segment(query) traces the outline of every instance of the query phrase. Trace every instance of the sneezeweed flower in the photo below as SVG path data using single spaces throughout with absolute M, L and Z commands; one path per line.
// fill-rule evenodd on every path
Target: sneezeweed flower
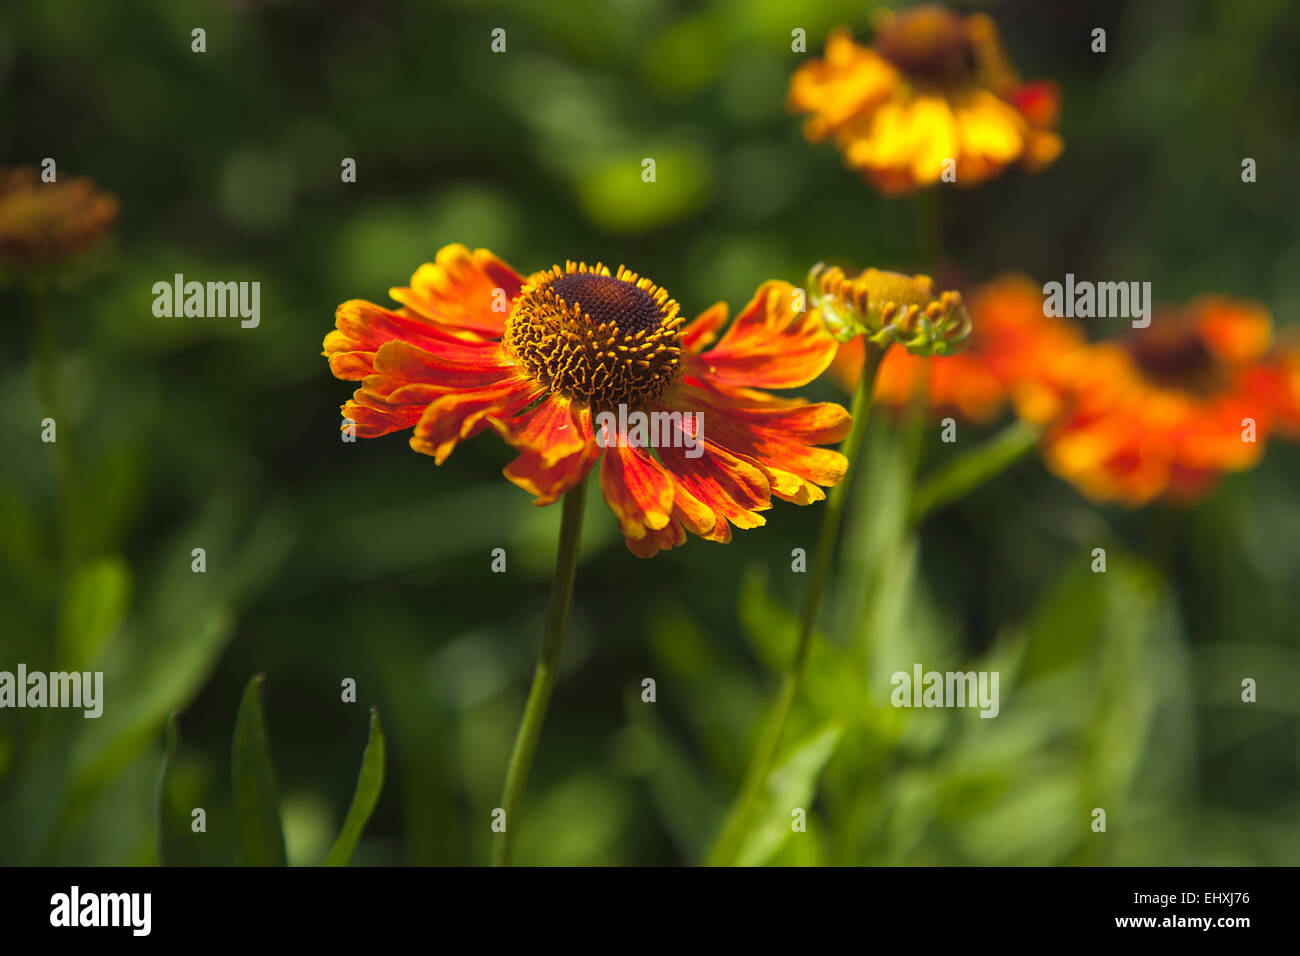
M 1192 502 L 1206 494 L 1223 474 L 1248 469 L 1258 462 L 1270 436 L 1300 437 L 1300 347 L 1274 345 L 1272 321 L 1267 309 L 1259 303 L 1206 295 L 1180 310 L 1157 312 L 1149 326 L 1091 348 L 1072 389 L 1068 409 L 1045 435 L 1044 452 L 1048 466 L 1093 499 L 1137 507 L 1158 499 L 1176 503 Z
M 92 180 L 82 177 L 45 183 L 35 167 L 0 168 L 0 260 L 22 267 L 57 264 L 91 248 L 116 218 L 120 204 L 115 197 L 99 189 Z
M 851 278 L 842 269 L 818 264 L 811 270 L 806 284 L 811 312 L 833 350 L 855 349 L 860 386 L 855 391 L 851 429 L 840 449 L 851 469 L 862 447 L 873 396 L 873 384 L 882 356 L 896 352 L 928 356 L 952 354 L 962 348 L 971 330 L 971 320 L 958 292 L 938 290 L 927 275 L 911 275 L 869 268 Z M 723 864 L 736 863 L 770 773 L 809 655 L 847 501 L 850 484 L 843 482 L 832 490 L 808 573 L 807 593 L 802 608 L 794 655 L 776 702 L 747 769 L 741 788 L 710 856 L 710 863 Z
M 886 195 L 904 194 L 941 181 L 949 169 L 957 184 L 970 186 L 994 177 L 1013 162 L 1035 172 L 1054 162 L 1064 145 L 1054 130 L 1059 110 L 1059 90 L 1049 81 L 1021 83 L 1003 47 L 994 21 L 985 14 L 962 16 L 939 5 L 923 5 L 899 12 L 881 11 L 874 47 L 858 45 L 846 29 L 836 29 L 828 38 L 824 57 L 804 62 L 791 78 L 786 104 L 792 111 L 809 114 L 804 125 L 805 137 L 814 144 L 833 137 L 847 166 L 864 176 Z
M 323 349 L 336 376 L 362 383 L 342 412 L 364 438 L 413 428 L 410 447 L 443 463 L 460 442 L 490 427 L 520 452 L 504 475 L 543 504 L 554 503 L 600 462 L 600 485 L 632 552 L 642 558 L 683 543 L 686 532 L 725 543 L 735 528 L 760 527 L 773 497 L 803 505 L 820 500 L 843 476 L 846 462 L 836 451 L 817 447 L 840 440 L 850 427 L 843 407 L 778 397 L 763 390 L 801 387 L 826 369 L 836 349 L 811 314 L 794 312 L 793 286 L 775 281 L 764 284 L 725 332 L 727 308 L 719 303 L 688 324 L 667 292 L 633 272 L 571 262 L 523 276 L 490 252 L 451 244 L 415 273 L 409 285 L 389 292 L 402 307 L 392 310 L 360 299 L 343 303 Z M 614 420 L 619 408 L 662 415 L 671 437 L 651 452 Z
M 875 403 L 901 410 L 921 398 L 932 418 L 951 416 L 979 424 L 992 422 L 1009 404 L 1021 421 L 1042 431 L 1041 449 L 1047 466 L 1093 500 L 1139 507 L 1157 499 L 1190 502 L 1207 493 L 1221 474 L 1253 467 L 1271 436 L 1300 438 L 1300 345 L 1274 344 L 1271 317 L 1260 304 L 1212 296 L 1203 297 L 1182 310 L 1158 312 L 1146 329 L 1133 329 L 1125 338 L 1091 343 L 1077 323 L 1044 315 L 1042 290 L 1027 278 L 997 278 L 971 295 L 972 335 L 962 354 L 923 359 L 895 349 L 885 356 L 875 383 Z M 842 346 L 830 371 L 846 390 L 855 387 L 861 365 L 862 345 L 852 341 Z
M 1039 287 L 1023 276 L 1005 276 L 977 288 L 970 299 L 970 335 L 963 352 L 927 358 L 894 348 L 884 356 L 875 384 L 875 402 L 890 409 L 908 408 L 920 397 L 932 418 L 952 416 L 975 423 L 989 423 L 1011 402 L 1022 419 L 1043 425 L 1060 414 L 1064 395 L 1086 361 L 1086 341 L 1080 329 L 1070 323 L 1045 316 Z M 848 391 L 856 388 L 862 364 L 862 342 L 853 340 L 841 346 L 829 373 Z
M 664 289 L 632 272 L 570 262 L 522 276 L 490 252 L 451 244 L 390 294 L 401 306 L 397 311 L 356 299 L 337 309 L 337 328 L 325 338 L 324 351 L 336 376 L 363 383 L 342 411 L 364 438 L 413 428 L 410 446 L 442 463 L 459 442 L 491 427 L 520 452 L 505 474 L 543 505 L 564 497 L 556 571 L 538 664 L 507 771 L 501 806 L 506 825 L 493 850 L 496 864 L 510 864 L 521 798 L 558 669 L 575 571 L 587 475 L 599 460 L 601 487 L 632 552 L 644 558 L 683 542 L 687 531 L 714 541 L 729 541 L 732 527 L 756 528 L 774 496 L 803 505 L 818 500 L 845 475 L 845 458 L 819 446 L 842 438 L 851 425 L 844 408 L 773 396 L 763 389 L 801 387 L 827 367 L 836 348 L 813 314 L 794 311 L 796 290 L 785 282 L 766 282 L 726 330 L 727 308 L 719 303 L 688 324 Z M 652 450 L 626 426 L 634 413 L 662 416 L 658 443 Z

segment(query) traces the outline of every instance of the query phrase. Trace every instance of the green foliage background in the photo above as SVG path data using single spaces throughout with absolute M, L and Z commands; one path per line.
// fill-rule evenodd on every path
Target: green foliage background
M 40 444 L 27 306 L 17 283 L 0 292 L 8 345 L 0 357 L 0 669 L 76 667 L 106 671 L 105 716 L 86 721 L 75 711 L 0 711 L 0 863 L 148 863 L 157 860 L 153 801 L 168 713 L 178 711 L 181 736 L 165 795 L 179 813 L 205 806 L 209 832 L 175 836 L 192 862 L 234 861 L 230 739 L 244 684 L 262 672 L 289 863 L 322 863 L 351 801 L 372 704 L 383 714 L 389 754 L 384 791 L 353 860 L 365 864 L 479 864 L 489 858 L 490 824 L 539 638 L 559 517 L 499 477 L 510 452 L 490 436 L 467 443 L 440 469 L 398 437 L 341 444 L 338 409 L 351 387 L 330 377 L 319 348 L 341 300 L 378 300 L 449 241 L 489 247 L 526 272 L 569 258 L 625 264 L 665 285 L 691 315 L 724 298 L 736 311 L 765 278 L 800 279 L 819 258 L 930 272 L 921 199 L 882 200 L 842 167 L 832 147 L 810 148 L 782 104 L 797 26 L 815 53 L 836 22 L 867 32 L 869 5 L 831 0 L 593 0 L 438 3 L 17 0 L 0 9 L 0 162 L 14 166 L 55 156 L 61 175 L 89 174 L 123 200 L 115 238 L 65 280 L 57 298 L 70 420 L 58 426 L 77 454 L 83 566 L 61 575 L 49 445 Z M 1195 509 L 1130 512 L 1090 505 L 1031 458 L 910 534 L 902 523 L 911 480 L 953 454 L 933 429 L 909 434 L 876 422 L 829 606 L 773 804 L 745 851 L 747 863 L 1287 864 L 1300 860 L 1300 450 L 1282 444 Z M 1295 187 L 1300 8 L 1285 1 L 1008 2 L 989 6 L 1023 75 L 1061 83 L 1066 154 L 1047 173 L 937 194 L 949 277 L 971 283 L 1003 272 L 1151 280 L 1160 302 L 1212 291 L 1260 298 L 1287 325 L 1300 311 L 1300 194 Z M 528 791 L 520 863 L 696 863 L 707 853 L 787 654 L 803 578 L 790 572 L 791 548 L 811 548 L 821 510 L 776 504 L 766 528 L 640 560 L 627 553 L 600 495 L 592 495 L 565 664 Z M 1001 670 L 1002 715 L 891 709 L 888 674 L 914 664 Z M 262 323 L 153 317 L 151 286 L 174 275 L 262 282 Z M 789 838 L 789 806 L 809 808 L 809 833 Z M 1109 53 L 1089 52 L 1092 27 L 1107 28 Z M 509 551 L 509 573 L 488 573 L 494 547 Z M 1259 681 L 1259 703 L 1239 703 L 1244 676 Z M 1258 160 L 1259 182 L 1240 183 L 1241 157 Z M 1088 553 L 1106 546 L 1108 573 L 1091 574 Z M 358 183 L 339 182 L 343 156 L 357 158 Z M 1107 834 L 1090 832 L 1092 807 L 1107 809 Z M 193 547 L 207 549 L 207 574 L 190 573 Z M 358 681 L 359 703 L 339 702 L 345 677 Z M 640 702 L 642 678 L 656 678 L 658 703 Z M 489 52 L 493 28 L 507 30 L 508 53 Z M 189 52 L 195 26 L 207 29 L 207 53 Z M 657 159 L 657 183 L 640 181 L 645 156 Z M 806 393 L 847 401 L 825 380 Z M 983 437 L 964 427 L 957 450 Z

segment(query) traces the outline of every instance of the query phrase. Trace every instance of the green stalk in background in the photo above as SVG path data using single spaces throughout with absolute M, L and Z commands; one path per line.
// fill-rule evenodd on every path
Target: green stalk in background
M 852 428 L 839 449 L 849 462 L 845 476 L 829 493 L 810 573 L 809 584 L 801 614 L 799 631 L 794 658 L 782 681 L 773 711 L 763 731 L 734 804 L 726 819 L 722 832 L 706 862 L 710 865 L 732 865 L 738 857 L 751 824 L 753 815 L 769 776 L 804 673 L 832 560 L 837 544 L 850 485 L 850 478 L 863 441 L 871 411 L 875 381 L 885 350 L 864 339 L 865 347 L 863 368 L 852 405 Z
M 64 581 L 70 577 L 80 558 L 80 525 L 75 462 L 72 444 L 71 423 L 67 415 L 60 370 L 61 352 L 59 324 L 51 304 L 47 278 L 39 276 L 30 279 L 26 285 L 28 308 L 32 324 L 34 375 L 39 404 L 44 415 L 55 422 L 55 440 L 53 444 L 55 501 L 58 514 L 60 552 L 59 561 Z
M 912 497 L 909 516 L 913 524 L 918 524 L 929 512 L 959 499 L 1003 472 L 1035 446 L 1042 433 L 1042 428 L 1018 420 L 982 444 L 946 463 L 921 482 Z
M 569 608 L 573 590 L 586 494 L 587 476 L 564 495 L 557 558 L 542 646 L 528 699 L 509 763 L 501 804 L 505 814 L 505 831 L 497 835 L 493 856 L 493 865 L 506 866 L 512 863 L 519 808 L 558 672 Z

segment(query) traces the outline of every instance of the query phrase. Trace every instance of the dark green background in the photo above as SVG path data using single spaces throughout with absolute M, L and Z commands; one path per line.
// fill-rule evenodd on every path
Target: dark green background
M 815 54 L 836 22 L 868 32 L 868 4 L 828 2 L 225 2 L 21 0 L 0 9 L 0 162 L 14 166 L 56 157 L 61 176 L 88 174 L 122 199 L 114 238 L 65 277 L 56 297 L 70 420 L 58 426 L 77 456 L 85 553 L 73 601 L 59 568 L 50 446 L 41 445 L 22 275 L 0 292 L 7 347 L 0 356 L 0 669 L 51 668 L 67 649 L 95 639 L 109 694 L 100 722 L 66 711 L 0 711 L 0 862 L 129 863 L 154 861 L 152 801 L 166 713 L 178 709 L 182 734 L 175 806 L 207 808 L 209 831 L 192 839 L 191 860 L 230 862 L 230 736 L 243 684 L 262 671 L 291 863 L 320 862 L 347 810 L 366 737 L 366 705 L 378 705 L 389 733 L 389 778 L 356 863 L 481 863 L 544 614 L 559 509 L 537 509 L 498 473 L 511 454 L 493 435 L 472 440 L 439 469 L 397 437 L 342 444 L 337 407 L 353 386 L 331 378 L 319 350 L 341 300 L 380 301 L 447 242 L 489 247 L 525 273 L 569 258 L 627 265 L 667 287 L 690 316 L 723 298 L 737 311 L 765 278 L 799 280 L 818 259 L 936 273 L 965 286 L 1005 271 L 1151 281 L 1162 303 L 1212 291 L 1262 299 L 1285 325 L 1300 307 L 1300 194 L 1295 187 L 1300 7 L 1282 0 L 991 5 L 1021 73 L 1061 83 L 1065 155 L 1041 176 L 1009 172 L 979 190 L 934 192 L 946 261 L 935 263 L 924 229 L 927 197 L 885 201 L 842 167 L 832 146 L 810 147 L 782 106 L 797 26 Z M 1299 453 L 1283 443 L 1194 509 L 1092 507 L 1030 456 L 997 482 L 926 521 L 918 542 L 898 531 L 915 437 L 925 471 L 955 449 L 883 426 L 874 429 L 824 633 L 790 739 L 843 731 L 814 799 L 810 771 L 790 773 L 790 803 L 766 816 L 751 859 L 801 863 L 1295 863 L 1300 857 Z M 528 792 L 521 863 L 696 863 L 737 786 L 805 580 L 789 571 L 792 547 L 811 548 L 821 508 L 775 504 L 766 528 L 640 560 L 628 554 L 599 495 L 592 495 L 565 662 Z M 916 663 L 1001 670 L 1002 715 L 890 709 L 888 674 Z M 262 324 L 152 316 L 153 282 L 186 278 L 262 282 Z M 789 840 L 789 804 L 810 809 L 809 832 Z M 508 549 L 508 574 L 488 573 L 494 547 Z M 1244 676 L 1259 681 L 1259 703 L 1239 703 Z M 357 679 L 360 703 L 339 702 L 342 678 Z M 1087 556 L 1106 546 L 1108 573 L 1090 574 Z M 207 574 L 189 572 L 191 548 L 207 548 Z M 358 182 L 340 183 L 342 157 L 357 158 Z M 1093 27 L 1108 30 L 1108 53 L 1089 52 Z M 1258 183 L 1239 181 L 1244 156 L 1258 160 Z M 190 52 L 190 29 L 207 29 L 207 53 Z M 1093 807 L 1107 809 L 1107 834 L 1089 831 Z M 645 676 L 657 679 L 658 703 L 638 699 Z M 641 158 L 657 159 L 657 183 L 641 182 Z M 507 53 L 489 51 L 495 27 L 507 30 Z M 844 400 L 824 379 L 807 393 Z M 964 426 L 956 451 L 982 437 Z

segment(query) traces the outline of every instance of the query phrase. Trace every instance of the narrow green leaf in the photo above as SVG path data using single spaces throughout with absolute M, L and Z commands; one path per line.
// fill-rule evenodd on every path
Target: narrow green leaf
M 761 866 L 768 862 L 792 833 L 793 810 L 798 809 L 808 811 L 815 796 L 817 780 L 839 743 L 844 728 L 833 720 L 793 745 L 771 772 L 761 801 L 753 816 L 752 828 L 746 835 L 735 862 L 742 866 Z
M 102 558 L 78 569 L 68 585 L 61 603 L 58 626 L 58 642 L 60 666 L 69 670 L 83 670 L 88 668 L 107 640 L 120 626 L 128 608 L 132 587 L 132 571 L 120 558 Z
M 159 865 L 178 865 L 181 856 L 176 825 L 171 813 L 170 795 L 171 775 L 179 742 L 179 728 L 176 714 L 171 714 L 166 722 L 164 753 L 156 785 L 154 805 L 157 843 L 156 849 Z
M 257 675 L 247 685 L 237 717 L 233 742 L 232 763 L 236 841 L 236 864 L 251 866 L 285 866 L 287 861 L 279 811 L 279 794 L 270 753 L 261 694 L 264 675 Z
M 354 797 L 337 840 L 325 861 L 324 866 L 347 866 L 363 830 L 379 798 L 382 789 L 385 765 L 385 740 L 377 711 L 372 707 L 368 743 L 365 751 Z

